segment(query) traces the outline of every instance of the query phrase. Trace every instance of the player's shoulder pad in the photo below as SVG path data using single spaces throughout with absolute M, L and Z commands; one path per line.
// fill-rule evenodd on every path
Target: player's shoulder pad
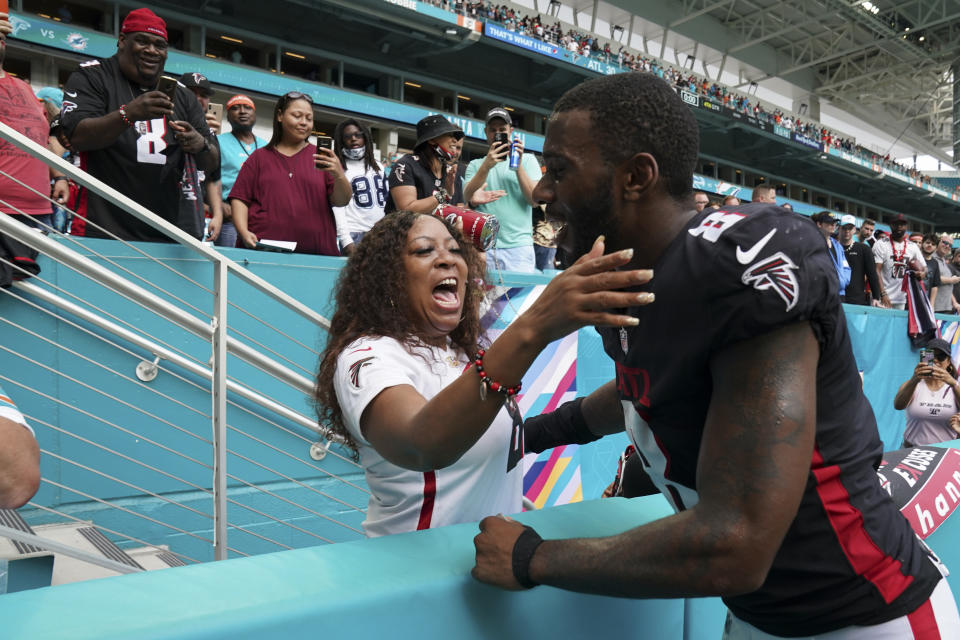
M 751 258 L 762 253 L 767 246 L 801 246 L 820 237 L 818 242 L 823 243 L 822 237 L 814 224 L 806 217 L 789 211 L 775 205 L 762 203 L 751 203 L 721 209 L 700 215 L 699 225 L 694 221 L 687 233 L 698 240 L 708 252 L 719 252 L 721 258 L 728 253 L 740 263 L 749 263 Z
M 795 304 L 798 287 L 798 275 L 810 256 L 825 249 L 824 238 L 810 219 L 772 204 L 752 203 L 722 209 L 700 216 L 700 224 L 693 223 L 687 232 L 696 246 L 698 276 L 709 277 L 713 289 L 719 293 L 728 287 L 736 288 L 746 286 L 761 290 L 770 289 L 774 284 L 787 303 L 788 310 Z

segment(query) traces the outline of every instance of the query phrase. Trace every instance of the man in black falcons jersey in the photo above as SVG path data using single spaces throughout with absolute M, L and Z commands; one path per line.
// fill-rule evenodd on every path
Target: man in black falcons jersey
M 655 294 L 655 302 L 627 310 L 635 325 L 599 328 L 607 354 L 616 362 L 616 379 L 589 395 L 525 423 L 526 450 L 538 451 L 561 443 L 584 442 L 626 428 L 649 476 L 676 510 L 675 515 L 603 539 L 543 540 L 532 529 L 499 515 L 481 521 L 473 577 L 509 590 L 542 583 L 575 591 L 637 598 L 721 596 L 729 609 L 725 638 L 823 637 L 832 639 L 960 638 L 956 605 L 938 564 L 879 485 L 875 471 L 883 451 L 872 410 L 863 394 L 837 289 L 833 263 L 815 225 L 807 218 L 761 202 L 695 212 L 691 184 L 698 151 L 697 122 L 670 86 L 650 74 L 630 73 L 594 79 L 573 88 L 560 99 L 549 122 L 544 150 L 546 172 L 533 193 L 553 216 L 566 221 L 570 255 L 587 255 L 597 235 L 605 236 L 605 252 L 633 249 L 628 269 L 653 268 L 653 280 L 637 289 Z
M 203 197 L 193 187 L 196 170 L 213 171 L 219 167 L 219 152 L 196 98 L 183 86 L 173 84 L 173 99 L 157 88 L 164 69 L 168 46 L 165 22 L 148 9 L 137 9 L 130 12 L 122 24 L 115 55 L 103 61 L 95 60 L 82 63 L 65 84 L 61 124 L 74 149 L 81 152 L 81 164 L 85 170 L 166 220 L 197 237 L 202 233 L 202 223 L 189 214 L 196 210 L 188 201 Z M 90 191 L 87 203 L 87 218 L 86 235 L 145 241 L 168 241 L 166 236 Z

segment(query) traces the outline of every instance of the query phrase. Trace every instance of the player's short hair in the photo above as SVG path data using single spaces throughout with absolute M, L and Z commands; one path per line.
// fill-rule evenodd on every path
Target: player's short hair
M 581 109 L 590 113 L 592 126 L 605 161 L 611 165 L 616 165 L 637 153 L 648 152 L 657 160 L 661 180 L 669 194 L 677 200 L 691 195 L 693 174 L 698 159 L 699 141 L 697 122 L 692 113 L 669 84 L 652 74 L 643 72 L 630 72 L 595 78 L 584 82 L 567 91 L 554 106 L 554 114 Z
M 875 227 L 876 225 L 876 221 L 870 218 L 865 218 L 861 225 L 861 226 L 866 225 L 871 225 Z
M 772 193 L 775 198 L 776 194 L 776 188 L 772 185 L 768 183 L 761 183 L 753 187 L 752 194 L 753 200 L 756 200 L 758 193 Z

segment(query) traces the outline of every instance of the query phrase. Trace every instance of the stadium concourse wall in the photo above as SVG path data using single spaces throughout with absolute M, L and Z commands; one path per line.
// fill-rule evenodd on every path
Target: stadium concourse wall
M 0 597 L 0 609 L 5 637 L 38 640 L 125 640 L 129 638 L 187 640 L 335 637 L 357 639 L 388 637 L 414 640 L 514 638 L 553 640 L 557 638 L 624 637 L 653 640 L 715 640 L 721 633 L 726 610 L 719 598 L 634 600 L 578 594 L 542 586 L 525 592 L 505 592 L 477 583 L 469 576 L 474 559 L 475 525 L 470 523 L 420 532 L 169 569 L 20 592 Z M 665 499 L 658 497 L 596 500 L 521 514 L 517 519 L 536 528 L 546 539 L 612 535 L 670 514 Z M 926 541 L 948 566 L 960 567 L 960 518 L 947 519 Z M 960 590 L 956 578 L 948 579 L 955 594 Z

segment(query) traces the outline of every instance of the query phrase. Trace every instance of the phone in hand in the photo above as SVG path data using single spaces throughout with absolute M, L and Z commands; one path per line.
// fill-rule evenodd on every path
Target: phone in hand
M 166 94 L 172 102 L 175 102 L 176 91 L 178 83 L 178 79 L 167 75 L 162 75 L 158 81 L 157 90 Z
M 920 364 L 928 366 L 932 366 L 934 362 L 934 351 L 931 349 L 922 349 L 920 353 Z
M 318 149 L 323 148 L 333 150 L 333 138 L 329 136 L 317 134 L 316 137 L 316 145 Z
M 222 124 L 223 112 L 224 108 L 222 104 L 214 103 L 210 102 L 207 108 L 207 113 L 214 115 L 218 125 Z
M 509 134 L 505 132 L 497 132 L 494 136 L 493 143 L 496 145 L 501 145 L 510 142 Z

